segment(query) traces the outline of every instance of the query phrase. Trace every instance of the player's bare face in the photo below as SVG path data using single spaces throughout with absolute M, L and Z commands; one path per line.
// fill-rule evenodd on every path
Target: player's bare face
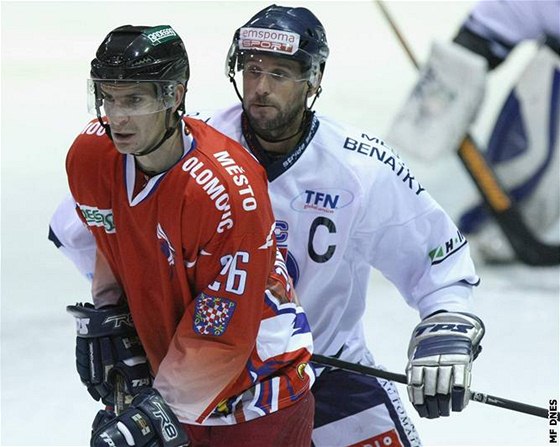
M 153 84 L 124 84 L 120 85 L 102 84 L 102 89 L 105 109 L 111 130 L 112 138 L 116 148 L 120 153 L 127 154 L 136 153 L 153 146 L 160 140 L 165 130 L 165 111 L 142 113 L 143 107 L 147 110 L 153 110 L 152 104 L 156 99 Z
M 257 59 L 246 61 L 243 72 L 243 103 L 252 127 L 260 135 L 266 138 L 277 139 L 294 134 L 299 129 L 305 108 L 306 97 L 309 88 L 306 80 L 302 76 L 300 62 L 272 56 L 261 56 Z

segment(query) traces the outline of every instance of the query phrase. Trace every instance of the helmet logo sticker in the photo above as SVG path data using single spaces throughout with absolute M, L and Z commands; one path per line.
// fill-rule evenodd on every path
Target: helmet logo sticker
M 240 28 L 239 47 L 240 50 L 254 50 L 267 51 L 289 55 L 293 55 L 298 51 L 300 38 L 299 34 L 292 32 L 258 28 Z
M 159 26 L 157 27 L 151 28 L 147 30 L 143 33 L 151 42 L 155 46 L 168 41 L 178 38 L 177 34 L 171 27 L 167 26 Z

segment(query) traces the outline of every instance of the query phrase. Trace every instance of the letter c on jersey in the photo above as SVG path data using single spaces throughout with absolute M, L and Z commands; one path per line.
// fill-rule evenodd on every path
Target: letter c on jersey
M 322 254 L 317 253 L 314 247 L 313 241 L 315 237 L 317 230 L 319 226 L 325 226 L 329 233 L 336 233 L 336 228 L 335 223 L 331 220 L 325 217 L 318 217 L 312 222 L 309 233 L 308 248 L 308 253 L 312 260 L 318 263 L 323 263 L 328 261 L 334 254 L 336 249 L 336 245 L 329 245 L 326 251 Z

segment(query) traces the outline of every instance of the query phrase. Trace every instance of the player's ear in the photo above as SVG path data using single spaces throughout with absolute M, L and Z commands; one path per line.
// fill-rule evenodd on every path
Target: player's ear
M 175 90 L 175 104 L 173 108 L 174 113 L 180 107 L 183 101 L 185 95 L 188 89 L 187 89 L 186 85 L 182 84 L 179 84 Z

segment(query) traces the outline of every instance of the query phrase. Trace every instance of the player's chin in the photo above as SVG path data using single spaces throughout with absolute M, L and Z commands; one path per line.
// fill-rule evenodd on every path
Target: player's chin
M 249 113 L 251 117 L 255 120 L 265 120 L 274 119 L 278 114 L 278 110 L 275 106 L 269 105 L 251 105 L 249 108 Z
M 118 143 L 114 140 L 114 145 L 118 152 L 122 154 L 133 154 L 139 151 L 139 149 L 137 145 L 128 143 Z
M 260 110 L 255 113 L 249 113 L 249 120 L 251 125 L 254 129 L 263 131 L 271 128 L 276 121 L 278 117 L 278 113 L 275 111 L 266 111 Z
M 268 120 L 258 119 L 249 119 L 250 123 L 253 130 L 258 134 L 266 137 L 270 137 L 269 132 L 269 126 L 267 126 Z
M 113 142 L 118 151 L 122 153 L 132 153 L 136 151 L 137 147 L 136 140 L 133 135 L 122 136 L 117 134 L 112 134 Z

